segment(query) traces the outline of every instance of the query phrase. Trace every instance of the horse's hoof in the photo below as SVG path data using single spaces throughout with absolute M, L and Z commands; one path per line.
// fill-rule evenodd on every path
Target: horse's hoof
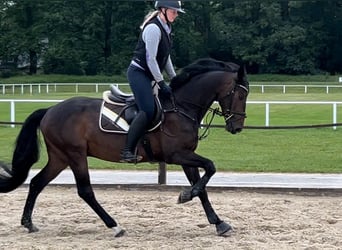
M 113 228 L 114 233 L 114 237 L 120 237 L 124 235 L 125 235 L 126 231 L 119 226 Z
M 220 236 L 226 236 L 232 231 L 232 227 L 228 224 L 223 221 L 221 223 L 216 225 L 217 234 Z
M 28 226 L 29 233 L 32 233 L 40 231 L 39 230 L 36 226 L 32 225 L 29 227 Z
M 178 199 L 177 203 L 180 204 L 185 203 L 192 200 L 191 190 L 183 190 L 180 194 L 178 198 Z

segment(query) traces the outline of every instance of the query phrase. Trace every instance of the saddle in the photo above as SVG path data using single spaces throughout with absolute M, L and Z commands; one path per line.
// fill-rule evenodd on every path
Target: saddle
M 102 131 L 112 133 L 127 133 L 130 125 L 134 118 L 138 112 L 138 108 L 135 102 L 133 94 L 123 93 L 116 85 L 111 85 L 110 90 L 104 91 L 103 94 L 103 99 L 100 112 L 99 119 L 99 126 Z M 152 121 L 148 126 L 147 131 L 150 132 L 158 128 L 162 122 L 163 118 L 163 113 L 162 109 L 161 104 L 157 96 L 154 97 L 155 105 L 155 112 L 154 117 Z

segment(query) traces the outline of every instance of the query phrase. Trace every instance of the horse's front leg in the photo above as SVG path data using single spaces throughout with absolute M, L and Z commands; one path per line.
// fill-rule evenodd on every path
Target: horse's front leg
M 188 190 L 183 190 L 179 196 L 178 203 L 183 203 L 189 201 L 193 198 L 197 196 L 200 198 L 201 202 L 208 219 L 209 223 L 215 225 L 217 234 L 222 236 L 231 231 L 232 227 L 228 224 L 220 219 L 215 212 L 209 200 L 207 192 L 205 188 L 206 184 L 208 183 L 211 176 L 216 172 L 214 164 L 210 160 L 204 159 L 210 162 L 209 166 L 214 167 L 214 171 L 208 173 L 211 173 L 211 175 L 209 178 L 205 175 L 209 172 L 207 170 L 201 179 L 198 168 L 192 165 L 182 164 L 182 166 L 186 176 L 191 184 L 192 188 Z M 201 160 L 205 158 L 200 157 Z
M 231 231 L 232 227 L 228 224 L 220 219 L 216 213 L 215 212 L 209 200 L 208 195 L 206 190 L 204 188 L 203 192 L 202 192 L 198 195 L 200 199 L 208 220 L 210 224 L 215 224 L 217 232 L 218 235 L 222 236 Z M 182 165 L 183 169 L 187 177 L 187 178 L 192 186 L 200 180 L 200 176 L 198 168 L 193 168 L 186 166 Z M 184 195 L 184 190 L 181 194 L 179 199 L 181 199 L 182 195 Z
M 184 203 L 189 201 L 193 198 L 198 196 L 205 191 L 206 186 L 212 176 L 216 173 L 216 169 L 215 166 L 211 160 L 205 158 L 195 154 L 196 153 L 191 153 L 193 154 L 187 154 L 183 161 L 185 160 L 187 164 L 181 164 L 187 176 L 187 169 L 189 168 L 193 168 L 198 170 L 199 167 L 203 167 L 205 171 L 205 172 L 201 179 L 198 173 L 198 177 L 190 179 L 189 180 L 192 186 L 193 187 L 189 190 L 185 190 L 180 194 L 178 202 L 180 203 Z

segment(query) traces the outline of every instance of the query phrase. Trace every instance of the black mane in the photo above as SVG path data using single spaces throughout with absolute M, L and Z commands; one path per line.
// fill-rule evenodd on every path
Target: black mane
M 178 88 L 184 84 L 190 81 L 190 79 L 197 75 L 212 71 L 222 71 L 233 72 L 233 73 L 237 72 L 240 66 L 234 63 L 221 61 L 210 58 L 204 58 L 198 60 L 191 64 L 183 68 L 181 72 L 177 76 L 173 78 L 170 84 L 170 87 L 174 90 Z

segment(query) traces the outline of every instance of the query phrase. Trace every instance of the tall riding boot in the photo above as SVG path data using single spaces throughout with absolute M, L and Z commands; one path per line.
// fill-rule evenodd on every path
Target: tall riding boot
M 148 122 L 148 120 L 145 112 L 141 111 L 139 111 L 139 112 L 132 122 L 129 129 L 126 140 L 126 144 L 124 148 L 121 152 L 121 162 L 125 162 L 132 163 L 140 161 L 142 158 L 142 156 L 138 156 L 133 153 L 136 147 L 139 140 L 143 135 L 145 132 Z

